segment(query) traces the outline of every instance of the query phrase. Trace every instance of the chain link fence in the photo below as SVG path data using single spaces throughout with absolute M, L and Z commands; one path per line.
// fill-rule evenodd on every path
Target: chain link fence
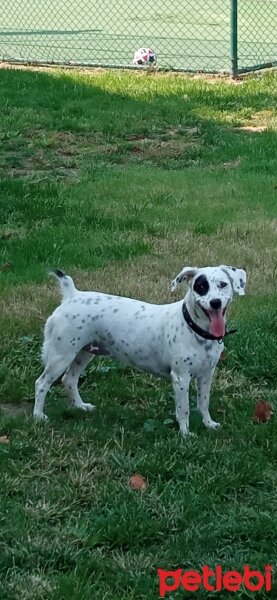
M 238 58 L 239 70 L 245 71 L 257 68 L 277 65 L 277 0 L 238 0 Z
M 4 61 L 17 61 L 25 63 L 54 63 L 67 65 L 131 67 L 134 51 L 141 47 L 150 47 L 158 54 L 158 68 L 190 71 L 213 72 L 229 72 L 242 71 L 277 64 L 277 0 L 86 0 L 2 0 L 0 15 L 0 59 Z

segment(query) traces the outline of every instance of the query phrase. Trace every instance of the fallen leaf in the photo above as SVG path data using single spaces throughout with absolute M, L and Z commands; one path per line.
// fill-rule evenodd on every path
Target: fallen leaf
M 8 444 L 10 441 L 7 435 L 4 435 L 0 436 L 0 444 Z
M 227 360 L 227 355 L 225 351 L 222 351 L 221 355 L 220 356 L 220 361 L 224 361 Z
M 256 405 L 253 418 L 254 422 L 265 422 L 269 420 L 272 416 L 274 411 L 272 405 L 263 400 L 260 400 Z
M 147 482 L 145 478 L 141 475 L 137 473 L 130 477 L 129 484 L 131 489 L 137 490 L 146 491 L 147 487 Z
M 141 153 L 141 149 L 137 147 L 132 147 L 131 150 L 132 153 Z

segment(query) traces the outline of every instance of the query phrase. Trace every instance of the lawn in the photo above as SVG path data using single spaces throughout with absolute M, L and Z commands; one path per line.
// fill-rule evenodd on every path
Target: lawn
M 0 74 L 0 179 L 0 325 L 2 330 L 0 356 L 0 437 L 1 480 L 0 495 L 0 600 L 154 600 L 159 597 L 157 569 L 200 568 L 205 564 L 241 570 L 246 563 L 261 569 L 268 563 L 276 567 L 277 548 L 276 481 L 276 417 L 257 425 L 252 419 L 256 403 L 262 398 L 276 406 L 277 345 L 276 294 L 277 227 L 276 134 L 276 73 L 253 77 L 240 83 L 166 75 L 100 71 L 92 73 L 1 69 Z M 211 415 L 223 425 L 218 433 L 205 430 L 195 408 L 195 390 L 191 395 L 191 428 L 198 436 L 183 441 L 174 418 L 174 405 L 169 383 L 100 358 L 89 366 L 81 381 L 82 398 L 98 407 L 91 415 L 70 408 L 60 384 L 53 387 L 45 407 L 50 423 L 38 426 L 30 417 L 34 398 L 34 381 L 41 371 L 40 351 L 44 321 L 60 300 L 56 284 L 46 275 L 51 268 L 61 268 L 72 275 L 80 288 L 106 291 L 160 303 L 174 301 L 169 290 L 170 281 L 183 265 L 223 264 L 246 267 L 248 274 L 247 296 L 235 300 L 230 311 L 230 322 L 239 332 L 227 339 L 226 359 L 219 366 L 212 391 Z M 129 489 L 129 477 L 137 471 L 148 480 L 145 493 Z M 214 598 L 214 593 L 203 591 L 193 594 L 175 591 L 167 599 Z M 256 599 L 277 598 L 276 580 L 272 592 L 255 594 Z M 239 599 L 253 597 L 243 589 L 234 596 Z M 235 594 L 222 591 L 218 598 L 231 599 Z

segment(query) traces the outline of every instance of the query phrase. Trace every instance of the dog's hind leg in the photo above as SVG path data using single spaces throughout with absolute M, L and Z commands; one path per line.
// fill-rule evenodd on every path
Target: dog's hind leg
M 51 386 L 66 370 L 74 358 L 75 353 L 66 356 L 56 355 L 53 353 L 51 357 L 51 361 L 47 361 L 45 368 L 43 372 L 40 377 L 36 380 L 35 387 L 35 404 L 33 412 L 33 416 L 38 420 L 46 420 L 47 418 L 43 411 L 45 399 L 47 393 Z
M 79 377 L 81 373 L 85 368 L 90 361 L 94 358 L 93 354 L 85 350 L 81 350 L 71 364 L 62 378 L 62 382 L 74 406 L 83 410 L 88 411 L 94 410 L 95 406 L 89 403 L 84 403 L 79 393 L 78 389 L 78 385 Z

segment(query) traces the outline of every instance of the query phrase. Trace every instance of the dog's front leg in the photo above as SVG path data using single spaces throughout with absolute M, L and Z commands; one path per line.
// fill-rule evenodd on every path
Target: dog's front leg
M 210 415 L 209 410 L 210 389 L 214 372 L 214 369 L 206 372 L 200 377 L 197 378 L 197 405 L 199 410 L 202 416 L 203 423 L 207 428 L 214 429 L 220 427 L 220 423 L 213 421 Z
M 175 399 L 176 407 L 176 418 L 179 424 L 181 433 L 184 436 L 190 435 L 189 428 L 189 389 L 191 378 L 189 373 L 182 374 L 171 371 L 171 376 Z

